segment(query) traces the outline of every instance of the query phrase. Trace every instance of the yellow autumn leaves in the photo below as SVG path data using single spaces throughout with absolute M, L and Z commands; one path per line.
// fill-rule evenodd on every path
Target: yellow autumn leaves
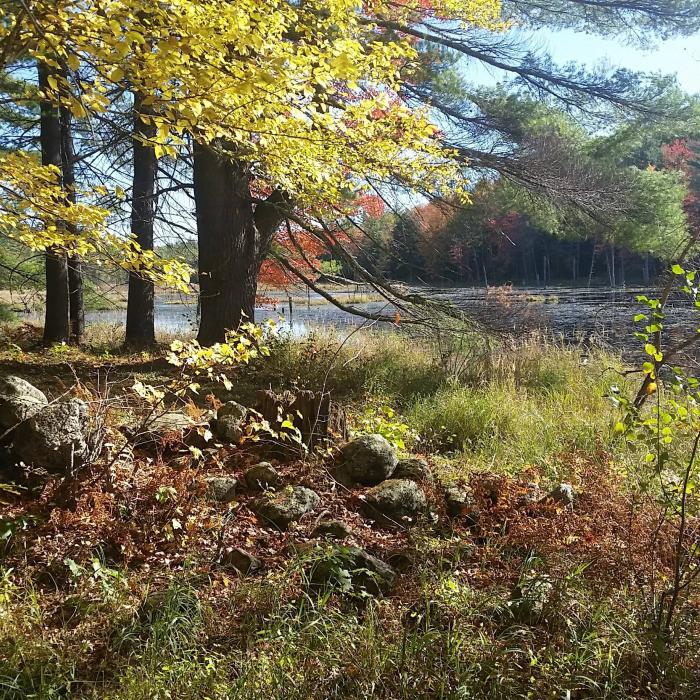
M 159 158 L 181 156 L 193 139 L 217 144 L 224 153 L 251 164 L 261 188 L 282 187 L 301 207 L 332 205 L 348 195 L 389 182 L 442 196 L 467 195 L 462 163 L 443 145 L 427 109 L 413 109 L 399 98 L 399 88 L 417 58 L 414 40 L 397 32 L 382 31 L 373 21 L 386 18 L 409 22 L 445 17 L 488 29 L 498 28 L 500 5 L 496 0 L 440 0 L 397 3 L 386 0 L 308 0 L 298 4 L 283 0 L 167 0 L 35 0 L 21 3 L 0 28 L 0 40 L 12 42 L 14 56 L 31 56 L 55 68 L 47 98 L 67 105 L 76 118 L 84 120 L 114 108 L 112 96 L 138 90 L 150 114 L 146 118 L 158 127 L 152 144 Z M 96 210 L 90 216 L 84 207 L 74 212 L 57 211 L 53 219 L 81 219 L 80 232 L 95 231 L 105 223 L 104 214 Z M 28 245 L 36 222 L 21 221 L 20 207 L 10 207 Z M 12 181 L 11 162 L 6 162 L 2 180 Z M 57 199 L 48 193 L 41 205 Z M 70 82 L 59 77 L 70 73 Z
M 109 211 L 80 200 L 75 204 L 68 201 L 59 183 L 59 173 L 54 166 L 42 166 L 34 157 L 24 152 L 0 154 L 0 235 L 16 240 L 35 251 L 58 250 L 88 258 L 98 265 L 106 264 L 129 271 L 133 270 L 141 272 L 159 284 L 187 292 L 191 274 L 190 268 L 179 260 L 163 260 L 152 251 L 142 251 L 134 241 L 110 231 L 107 226 Z M 84 192 L 85 198 L 92 193 Z

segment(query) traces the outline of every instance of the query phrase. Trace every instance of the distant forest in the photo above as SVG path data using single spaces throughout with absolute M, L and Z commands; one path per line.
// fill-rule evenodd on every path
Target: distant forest
M 564 284 L 576 286 L 599 285 L 619 286 L 650 283 L 665 267 L 663 259 L 650 253 L 641 253 L 623 246 L 590 239 L 571 240 L 537 229 L 519 217 L 514 220 L 485 225 L 476 239 L 467 238 L 459 243 L 445 238 L 446 231 L 441 231 L 442 236 L 423 238 L 420 232 L 419 214 L 410 213 L 403 217 L 389 233 L 389 239 L 383 244 L 370 244 L 364 250 L 365 263 L 376 266 L 388 278 L 410 283 L 451 284 L 470 286 L 490 286 L 510 283 L 522 286 L 545 286 L 553 284 Z M 509 223 L 507 227 L 498 224 Z
M 503 178 L 481 181 L 474 187 L 474 204 L 464 207 L 434 202 L 399 211 L 388 211 L 384 200 L 373 201 L 362 224 L 362 236 L 355 238 L 364 265 L 390 279 L 412 282 L 482 286 L 506 284 L 537 286 L 556 284 L 621 286 L 628 284 L 647 284 L 666 268 L 667 261 L 677 254 L 683 232 L 700 218 L 700 140 L 696 137 L 698 120 L 695 116 L 685 138 L 672 138 L 678 127 L 651 133 L 638 130 L 632 139 L 628 132 L 588 143 L 588 163 L 561 156 L 562 179 L 573 169 L 590 167 L 590 162 L 616 160 L 639 182 L 638 206 L 622 211 L 582 210 L 581 206 L 551 205 Z M 339 264 L 336 271 L 350 273 Z

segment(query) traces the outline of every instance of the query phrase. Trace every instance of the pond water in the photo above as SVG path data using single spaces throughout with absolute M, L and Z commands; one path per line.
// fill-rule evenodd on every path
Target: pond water
M 635 315 L 646 310 L 636 299 L 640 294 L 653 298 L 659 295 L 659 290 L 639 287 L 615 288 L 602 288 L 551 287 L 546 289 L 534 288 L 452 289 L 424 289 L 423 293 L 434 299 L 448 301 L 457 307 L 470 312 L 485 325 L 496 330 L 521 332 L 535 329 L 548 332 L 551 336 L 569 342 L 589 341 L 595 339 L 622 350 L 640 346 L 634 335 L 635 330 L 639 330 L 633 320 Z M 668 308 L 667 328 L 674 334 L 693 331 L 697 315 L 687 300 L 671 299 Z
M 640 294 L 657 295 L 653 290 L 638 288 L 576 288 L 572 287 L 526 288 L 443 288 L 422 286 L 409 288 L 411 293 L 419 293 L 435 301 L 446 302 L 468 313 L 487 327 L 498 331 L 522 333 L 537 329 L 566 342 L 588 341 L 594 338 L 624 351 L 639 347 L 639 341 L 635 339 L 633 317 L 642 310 L 635 297 Z M 281 292 L 267 293 L 273 303 L 256 309 L 256 320 L 273 319 L 295 335 L 303 335 L 314 329 L 327 328 L 349 330 L 367 322 L 363 319 L 337 309 L 315 293 L 295 298 L 290 312 L 288 296 Z M 156 331 L 170 333 L 191 333 L 196 329 L 197 309 L 195 300 L 158 298 L 155 307 Z M 394 309 L 384 301 L 362 301 L 368 296 L 361 289 L 349 290 L 340 293 L 345 303 L 351 303 L 363 310 L 393 315 Z M 686 303 L 673 305 L 669 325 L 673 333 L 693 332 L 696 315 Z M 89 311 L 85 320 L 124 326 L 125 322 L 125 309 Z M 378 323 L 372 325 L 376 328 L 390 328 L 394 324 Z

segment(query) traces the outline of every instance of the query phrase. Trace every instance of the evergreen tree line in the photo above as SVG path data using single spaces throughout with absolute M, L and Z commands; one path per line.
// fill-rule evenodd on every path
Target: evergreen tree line
M 602 286 L 649 285 L 666 267 L 665 261 L 655 255 L 591 239 L 571 240 L 537 229 L 518 217 L 516 224 L 507 231 L 487 225 L 472 238 L 470 230 L 454 231 L 458 238 L 451 238 L 447 230 L 430 233 L 423 230 L 419 212 L 410 212 L 402 215 L 389 230 L 382 246 L 370 244 L 363 251 L 364 257 L 378 265 L 387 278 L 411 284 L 483 286 L 510 284 L 522 286 L 545 287 L 549 285 Z
M 686 120 L 656 124 L 650 129 L 624 127 L 618 134 L 590 140 L 586 146 L 591 160 L 617 160 L 621 166 L 645 178 L 650 174 L 654 177 L 642 185 L 640 192 L 646 206 L 604 224 L 573 209 L 554 209 L 540 198 L 522 195 L 522 190 L 506 180 L 482 181 L 475 188 L 475 204 L 467 208 L 432 202 L 397 212 L 384 212 L 365 223 L 367 234 L 362 251 L 364 263 L 377 265 L 388 278 L 411 283 L 486 286 L 510 283 L 526 286 L 546 286 L 550 284 L 623 286 L 627 284 L 649 285 L 678 251 L 678 233 L 687 227 L 697 232 L 700 214 L 700 110 L 696 101 Z

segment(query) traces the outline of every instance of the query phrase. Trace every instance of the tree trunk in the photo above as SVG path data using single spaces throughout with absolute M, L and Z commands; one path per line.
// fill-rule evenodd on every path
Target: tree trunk
M 620 286 L 624 288 L 626 285 L 625 255 L 624 249 L 623 249 L 619 249 L 619 280 Z
M 617 285 L 616 262 L 616 249 L 614 245 L 612 245 L 610 251 L 609 250 L 610 255 L 611 267 L 611 278 L 612 286 L 614 289 Z
M 83 286 L 83 271 L 82 262 L 79 256 L 73 255 L 68 258 L 67 263 L 68 269 L 70 341 L 79 345 L 85 332 L 85 316 Z M 66 106 L 61 105 L 59 112 L 61 135 L 61 148 L 63 187 L 66 193 L 66 199 L 73 203 L 76 203 L 75 180 L 75 157 L 72 133 L 72 114 Z M 71 232 L 75 234 L 74 227 L 70 226 Z
M 141 250 L 152 251 L 154 244 L 154 222 L 156 202 L 155 190 L 157 173 L 157 160 L 154 148 L 149 141 L 155 136 L 156 127 L 141 120 L 141 115 L 146 114 L 141 95 L 134 93 L 132 147 L 133 145 L 133 176 L 131 229 Z M 135 272 L 130 272 L 129 279 L 125 343 L 134 347 L 146 347 L 155 343 L 154 314 L 154 285 L 153 281 Z
M 283 420 L 289 418 L 301 434 L 303 443 L 309 448 L 333 438 L 347 440 L 347 424 L 345 412 L 339 404 L 331 401 L 330 393 L 326 392 L 300 391 L 295 394 L 288 391 L 279 394 L 269 390 L 258 390 L 255 408 L 278 432 L 286 432 L 287 428 L 281 428 L 280 415 Z
M 595 262 L 597 250 L 597 245 L 593 244 L 591 256 L 590 268 L 589 269 L 588 282 L 587 286 L 590 288 L 591 287 L 592 279 L 594 272 Z
M 261 264 L 268 252 L 275 232 L 284 218 L 290 204 L 286 196 L 281 190 L 274 190 L 266 200 L 254 206 L 250 188 L 250 175 L 246 165 L 219 154 L 210 146 L 194 143 L 194 191 L 198 234 L 200 323 L 198 341 L 205 346 L 225 340 L 226 330 L 236 330 L 242 322 L 253 321 L 258 277 Z
M 45 257 L 46 294 L 44 333 L 42 338 L 45 344 L 67 342 L 70 336 L 69 317 L 69 294 L 67 256 L 64 252 L 56 250 L 46 250 Z M 42 100 L 40 106 L 40 137 L 42 160 L 42 165 L 52 165 L 61 170 L 62 166 L 61 145 L 61 128 L 58 108 L 49 101 Z M 39 88 L 46 91 L 49 87 L 48 80 L 51 70 L 44 64 L 39 61 L 38 68 Z
M 649 253 L 645 253 L 643 264 L 642 273 L 643 284 L 648 285 L 650 281 L 650 272 L 649 257 Z
M 246 320 L 253 321 L 260 253 L 248 173 L 244 166 L 219 155 L 207 145 L 194 144 L 194 190 L 197 223 L 199 262 L 198 276 L 201 314 L 198 341 L 204 345 L 223 341 L 227 330 L 235 330 Z
M 67 264 L 68 269 L 69 301 L 70 341 L 75 344 L 80 344 L 84 336 L 85 328 L 84 287 L 83 263 L 80 256 L 75 255 L 68 257 Z

